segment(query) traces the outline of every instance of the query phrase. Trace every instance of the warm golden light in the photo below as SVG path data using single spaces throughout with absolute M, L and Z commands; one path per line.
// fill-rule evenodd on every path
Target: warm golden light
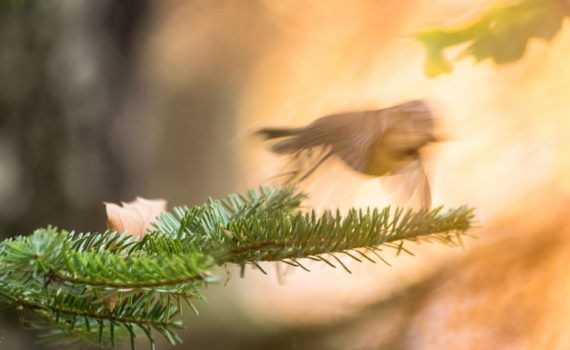
M 517 307 L 516 299 L 527 305 L 525 322 L 536 326 L 530 334 L 521 328 L 498 330 L 520 338 L 521 349 L 541 348 L 541 336 L 549 332 L 544 322 L 552 315 L 535 308 L 542 297 L 540 285 L 549 283 L 549 303 L 566 302 L 555 290 L 568 291 L 569 284 L 557 264 L 563 264 L 563 252 L 559 248 L 544 264 L 528 265 L 523 261 L 534 259 L 531 247 L 538 245 L 545 235 L 555 235 L 564 241 L 562 233 L 567 221 L 556 200 L 568 196 L 570 189 L 570 100 L 568 96 L 570 77 L 567 59 L 570 55 L 570 33 L 567 20 L 552 42 L 531 38 L 524 57 L 516 62 L 498 67 L 487 61 L 477 64 L 469 59 L 454 61 L 452 73 L 429 79 L 423 70 L 425 56 L 420 44 L 408 36 L 429 23 L 450 23 L 449 18 L 462 18 L 473 15 L 473 2 L 418 2 L 410 8 L 371 2 L 339 3 L 337 7 L 315 3 L 300 10 L 297 5 L 267 7 L 272 16 L 278 16 L 281 25 L 272 32 L 273 44 L 254 66 L 242 95 L 238 128 L 248 131 L 261 126 L 299 126 L 330 113 L 384 107 L 410 99 L 425 99 L 433 103 L 449 139 L 434 150 L 430 170 L 435 205 L 453 206 L 468 203 L 476 207 L 482 228 L 475 233 L 481 238 L 467 242 L 463 251 L 431 246 L 417 247 L 418 257 L 386 257 L 396 265 L 349 264 L 355 270 L 353 275 L 314 264 L 312 273 L 297 271 L 284 274 L 285 285 L 278 285 L 277 280 L 250 273 L 244 297 L 248 306 L 266 318 L 283 322 L 311 322 L 348 315 L 364 308 L 370 303 L 424 278 L 445 265 L 465 261 L 442 287 L 445 291 L 430 299 L 430 305 L 418 315 L 413 328 L 415 349 L 438 349 L 456 336 L 458 344 L 479 337 L 470 327 L 490 320 L 477 316 L 498 302 L 499 311 L 489 317 L 496 322 L 512 317 L 500 313 Z M 311 204 L 326 206 L 383 206 L 391 203 L 377 180 L 362 180 L 340 167 L 331 177 L 321 173 Z M 254 185 L 280 172 L 280 159 L 254 146 L 241 154 L 243 187 Z M 527 215 L 511 216 L 505 225 L 496 226 L 512 210 L 535 211 L 536 227 L 510 225 L 527 219 Z M 559 334 L 570 323 L 562 313 L 555 312 L 553 333 Z M 432 341 L 429 335 L 447 330 L 458 332 L 445 341 Z M 352 201 L 340 195 L 346 186 L 352 186 Z M 540 229 L 547 217 L 556 224 L 546 231 Z M 485 334 L 482 339 L 490 342 L 497 334 Z M 473 279 L 470 274 L 486 274 L 497 273 Z M 520 242 L 519 235 L 524 235 L 524 248 Z M 452 57 L 457 49 L 445 51 Z M 495 257 L 506 254 L 505 262 Z M 496 266 L 487 265 L 485 261 L 494 261 Z M 498 235 L 505 239 L 495 244 Z M 527 277 L 538 280 L 523 282 Z M 513 278 L 500 278 L 504 273 Z M 562 202 L 568 212 L 567 202 Z

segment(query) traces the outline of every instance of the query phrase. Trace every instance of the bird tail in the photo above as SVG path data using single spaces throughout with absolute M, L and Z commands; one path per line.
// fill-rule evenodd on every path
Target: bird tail
M 263 136 L 266 140 L 285 137 L 296 135 L 298 133 L 298 129 L 296 128 L 263 128 L 255 132 L 259 135 Z
M 261 135 L 264 139 L 268 140 L 282 138 L 287 138 L 274 144 L 271 148 L 272 151 L 278 154 L 286 154 L 293 153 L 297 150 L 296 139 L 292 137 L 299 133 L 299 128 L 264 128 L 257 131 L 256 134 Z

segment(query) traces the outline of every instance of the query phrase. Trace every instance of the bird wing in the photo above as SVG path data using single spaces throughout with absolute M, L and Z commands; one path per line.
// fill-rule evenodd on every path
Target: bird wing
M 349 113 L 345 114 L 344 124 L 340 126 L 339 135 L 342 131 L 342 136 L 330 143 L 333 154 L 341 160 L 352 169 L 362 174 L 366 174 L 371 158 L 372 147 L 382 136 L 387 126 L 387 121 L 382 114 L 385 113 L 381 110 L 377 111 L 372 111 Z
M 430 184 L 426 172 L 424 164 L 421 157 L 417 157 L 416 159 L 409 163 L 409 165 L 393 175 L 380 178 L 381 185 L 386 192 L 392 196 L 398 205 L 413 207 L 423 209 L 430 210 L 431 206 L 432 197 Z

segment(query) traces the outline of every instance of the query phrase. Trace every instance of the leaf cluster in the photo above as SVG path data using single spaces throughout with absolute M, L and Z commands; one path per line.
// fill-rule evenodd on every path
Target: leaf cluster
M 424 45 L 427 55 L 425 66 L 426 74 L 431 77 L 452 71 L 451 64 L 444 54 L 444 49 L 462 44 L 466 46 L 458 58 L 472 57 L 477 62 L 489 59 L 498 65 L 514 62 L 522 58 L 531 39 L 537 38 L 549 41 L 562 29 L 564 18 L 570 15 L 570 7 L 567 2 L 560 0 L 520 0 L 490 7 L 477 18 L 469 23 L 459 25 L 454 28 L 434 28 L 418 33 L 417 40 Z

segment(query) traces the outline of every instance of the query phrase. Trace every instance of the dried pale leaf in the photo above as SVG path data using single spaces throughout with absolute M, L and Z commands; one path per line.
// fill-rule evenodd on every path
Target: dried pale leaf
M 144 235 L 147 229 L 151 228 L 150 224 L 157 216 L 166 211 L 167 202 L 163 199 L 151 200 L 138 197 L 135 200 L 128 203 L 123 202 L 119 205 L 112 203 L 103 203 L 106 207 L 108 229 L 120 232 L 126 231 L 133 236 L 139 236 Z

